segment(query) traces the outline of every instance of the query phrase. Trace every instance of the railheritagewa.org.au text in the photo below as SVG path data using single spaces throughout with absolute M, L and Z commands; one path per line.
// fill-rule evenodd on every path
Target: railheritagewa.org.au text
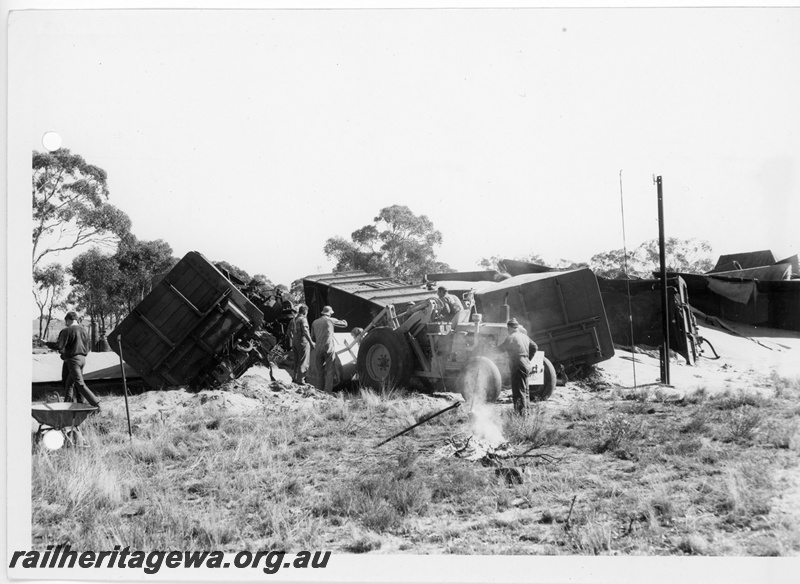
M 260 569 L 266 574 L 274 574 L 283 569 L 322 569 L 326 568 L 331 555 L 331 551 L 301 551 L 291 554 L 284 551 L 241 551 L 236 553 L 231 561 L 222 551 L 131 551 L 129 547 L 116 546 L 111 551 L 82 551 L 72 550 L 68 544 L 58 546 L 48 545 L 44 551 L 13 551 L 8 568 L 30 568 L 135 569 L 141 569 L 147 574 L 157 574 L 161 569 L 194 568 L 217 569 L 231 568 L 244 569 Z

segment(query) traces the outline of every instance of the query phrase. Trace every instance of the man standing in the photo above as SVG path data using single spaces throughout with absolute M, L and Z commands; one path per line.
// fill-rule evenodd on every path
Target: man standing
M 437 290 L 437 295 L 444 305 L 441 314 L 443 320 L 450 322 L 452 322 L 454 318 L 464 307 L 461 301 L 453 294 L 449 293 L 446 287 L 440 286 Z
M 315 320 L 311 326 L 311 338 L 316 343 L 315 360 L 317 375 L 317 387 L 327 392 L 333 392 L 335 350 L 334 337 L 334 327 L 346 327 L 348 323 L 344 320 L 339 320 L 332 317 L 334 311 L 331 306 L 324 306 L 321 312 L 321 317 Z
M 305 384 L 305 378 L 309 368 L 310 362 L 310 353 L 315 344 L 311 337 L 309 326 L 307 319 L 307 306 L 301 304 L 298 309 L 298 313 L 292 321 L 290 326 L 291 338 L 295 367 L 293 378 L 294 382 L 301 385 Z
M 78 318 L 76 312 L 70 311 L 65 316 L 66 327 L 60 331 L 58 338 L 58 345 L 61 357 L 64 362 L 62 371 L 66 373 L 65 392 L 65 401 L 70 402 L 82 395 L 91 406 L 99 407 L 100 402 L 86 384 L 83 378 L 83 372 L 86 357 L 90 349 L 90 340 L 87 331 L 77 323 Z M 75 395 L 76 390 L 80 395 Z
M 513 317 L 507 324 L 509 336 L 497 347 L 508 354 L 512 388 L 512 397 L 515 411 L 519 414 L 526 415 L 529 404 L 528 378 L 530 374 L 531 364 L 530 360 L 539 348 L 520 328 L 520 323 Z

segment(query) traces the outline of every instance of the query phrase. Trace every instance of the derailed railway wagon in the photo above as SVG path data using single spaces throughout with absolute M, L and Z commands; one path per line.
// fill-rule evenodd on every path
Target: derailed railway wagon
M 588 365 L 595 364 L 611 358 L 614 354 L 613 341 L 597 279 L 589 268 L 573 270 L 518 275 L 489 286 L 475 293 L 476 308 L 485 320 L 492 322 L 503 321 L 508 310 L 527 330 L 529 335 L 557 367 L 569 375 Z
M 517 276 L 498 282 L 498 272 L 476 272 L 440 275 L 423 285 L 411 285 L 364 272 L 348 272 L 308 276 L 303 280 L 306 299 L 314 318 L 327 303 L 334 307 L 338 316 L 365 329 L 358 355 L 358 375 L 360 383 L 379 387 L 387 383 L 402 384 L 415 377 L 427 388 L 462 390 L 476 379 L 489 388 L 486 396 L 492 398 L 499 390 L 505 357 L 495 349 L 507 337 L 506 322 L 510 315 L 517 318 L 540 347 L 545 357 L 538 366 L 538 376 L 531 385 L 531 397 L 541 399 L 548 397 L 555 387 L 556 366 L 564 373 L 611 358 L 615 352 L 595 275 L 589 269 L 569 272 Z M 436 313 L 440 308 L 434 289 L 442 283 L 464 299 L 467 309 L 449 322 L 442 322 Z
M 199 252 L 189 252 L 174 267 L 110 334 L 108 340 L 112 350 L 119 354 L 151 387 L 217 385 L 237 377 L 265 356 L 258 350 L 259 341 L 258 334 L 264 323 L 264 314 L 239 288 Z

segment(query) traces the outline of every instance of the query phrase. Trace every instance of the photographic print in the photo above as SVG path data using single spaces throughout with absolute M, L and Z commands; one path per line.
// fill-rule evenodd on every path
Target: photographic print
M 800 10 L 796 7 L 364 5 L 191 4 L 166 6 L 8 3 L 7 298 L 8 573 L 13 578 L 424 581 L 654 581 L 785 581 L 800 566 L 800 241 L 796 224 L 800 211 Z

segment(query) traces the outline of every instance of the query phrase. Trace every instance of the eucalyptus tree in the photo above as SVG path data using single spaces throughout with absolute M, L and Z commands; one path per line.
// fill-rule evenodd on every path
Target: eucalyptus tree
M 62 264 L 54 263 L 43 267 L 35 267 L 33 275 L 34 284 L 33 293 L 35 302 L 39 310 L 39 325 L 38 338 L 43 341 L 47 338 L 54 309 L 59 308 L 66 286 L 66 273 Z
M 85 161 L 80 155 L 71 153 L 69 149 L 60 149 L 53 152 L 33 152 L 32 163 L 32 206 L 33 212 L 32 245 L 32 265 L 35 270 L 43 258 L 53 253 L 70 250 L 89 244 L 102 245 L 113 245 L 130 230 L 131 222 L 127 214 L 108 203 L 109 192 L 106 171 Z
M 442 235 L 426 215 L 416 215 L 407 206 L 393 205 L 382 209 L 371 223 L 351 233 L 350 241 L 340 236 L 331 237 L 326 242 L 323 250 L 328 258 L 337 260 L 334 271 L 361 270 L 372 272 L 406 281 L 419 281 L 425 273 L 453 271 L 447 264 L 437 260 L 435 248 L 442 244 Z

